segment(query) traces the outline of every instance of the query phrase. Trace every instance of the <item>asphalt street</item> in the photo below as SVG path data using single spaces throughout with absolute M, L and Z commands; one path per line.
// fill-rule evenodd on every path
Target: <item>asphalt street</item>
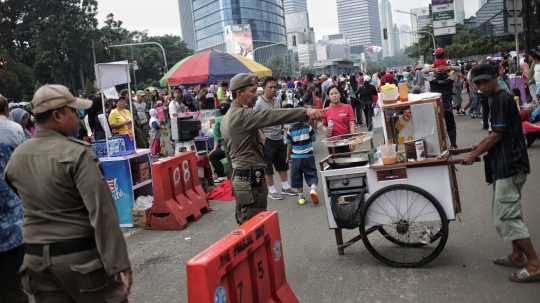
M 323 203 L 318 206 L 309 203 L 300 206 L 294 196 L 284 196 L 283 200 L 268 200 L 268 209 L 278 211 L 280 221 L 283 251 L 285 260 L 287 279 L 300 302 L 540 302 L 540 283 L 520 284 L 507 280 L 514 269 L 492 264 L 492 258 L 509 255 L 512 244 L 503 242 L 498 236 L 492 224 L 491 213 L 492 188 L 484 181 L 483 162 L 470 166 L 458 166 L 457 176 L 463 211 L 458 220 L 450 222 L 450 235 L 444 251 L 431 263 L 421 268 L 403 269 L 390 267 L 376 260 L 359 241 L 345 250 L 345 255 L 338 255 L 333 231 L 328 228 L 325 207 Z M 212 211 L 203 215 L 200 220 L 191 222 L 186 229 L 178 231 L 156 231 L 132 228 L 124 230 L 134 274 L 132 293 L 129 298 L 131 302 L 187 302 L 186 265 L 188 261 L 237 227 L 234 217 L 234 201 L 210 201 Z M 538 206 L 540 193 L 538 182 L 540 175 L 540 142 L 536 142 L 528 151 L 532 170 L 523 189 L 523 210 L 533 243 L 540 254 L 540 210 Z M 469 147 L 486 136 L 479 119 L 473 119 L 468 116 L 456 116 L 458 131 L 457 145 L 461 148 Z M 318 161 L 327 156 L 327 150 L 320 141 L 324 133 L 319 129 L 318 133 L 320 137 L 315 144 L 315 156 Z M 350 239 L 359 232 L 344 230 L 344 239 Z M 375 142 L 379 142 L 383 130 L 375 129 Z M 279 179 L 276 175 L 275 182 L 279 191 Z M 359 131 L 367 130 L 364 125 Z

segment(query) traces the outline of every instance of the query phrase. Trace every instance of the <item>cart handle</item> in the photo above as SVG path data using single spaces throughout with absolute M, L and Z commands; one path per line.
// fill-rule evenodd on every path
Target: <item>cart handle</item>
M 447 162 L 447 164 L 451 165 L 452 164 L 461 164 L 461 161 L 464 159 L 449 159 Z M 481 161 L 480 157 L 477 157 L 475 160 L 475 162 L 479 162 Z
M 449 153 L 452 155 L 454 155 L 462 153 L 467 153 L 472 151 L 472 147 L 468 147 L 470 148 L 465 148 L 449 150 Z

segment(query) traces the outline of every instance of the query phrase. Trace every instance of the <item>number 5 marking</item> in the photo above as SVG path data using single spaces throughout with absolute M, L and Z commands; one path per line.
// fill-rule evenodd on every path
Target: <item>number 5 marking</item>
M 257 265 L 258 267 L 259 278 L 262 279 L 263 279 L 264 275 L 264 271 L 262 265 L 262 261 L 259 261 Z

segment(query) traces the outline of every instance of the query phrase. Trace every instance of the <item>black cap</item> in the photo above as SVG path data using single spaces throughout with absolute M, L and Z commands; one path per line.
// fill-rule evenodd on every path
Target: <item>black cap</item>
M 486 63 L 482 63 L 484 64 L 479 64 L 472 68 L 471 73 L 471 79 L 473 83 L 480 80 L 489 80 L 494 78 L 495 74 L 494 68 L 493 65 Z
M 225 115 L 229 109 L 230 108 L 230 104 L 226 103 L 221 103 L 223 104 L 220 104 L 218 108 L 220 112 L 220 114 Z

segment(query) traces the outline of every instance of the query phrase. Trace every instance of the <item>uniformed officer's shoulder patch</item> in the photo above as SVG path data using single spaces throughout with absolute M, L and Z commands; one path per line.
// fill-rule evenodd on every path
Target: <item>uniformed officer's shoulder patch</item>
M 91 144 L 85 141 L 77 139 L 72 137 L 68 137 L 68 140 L 85 146 L 92 146 Z

